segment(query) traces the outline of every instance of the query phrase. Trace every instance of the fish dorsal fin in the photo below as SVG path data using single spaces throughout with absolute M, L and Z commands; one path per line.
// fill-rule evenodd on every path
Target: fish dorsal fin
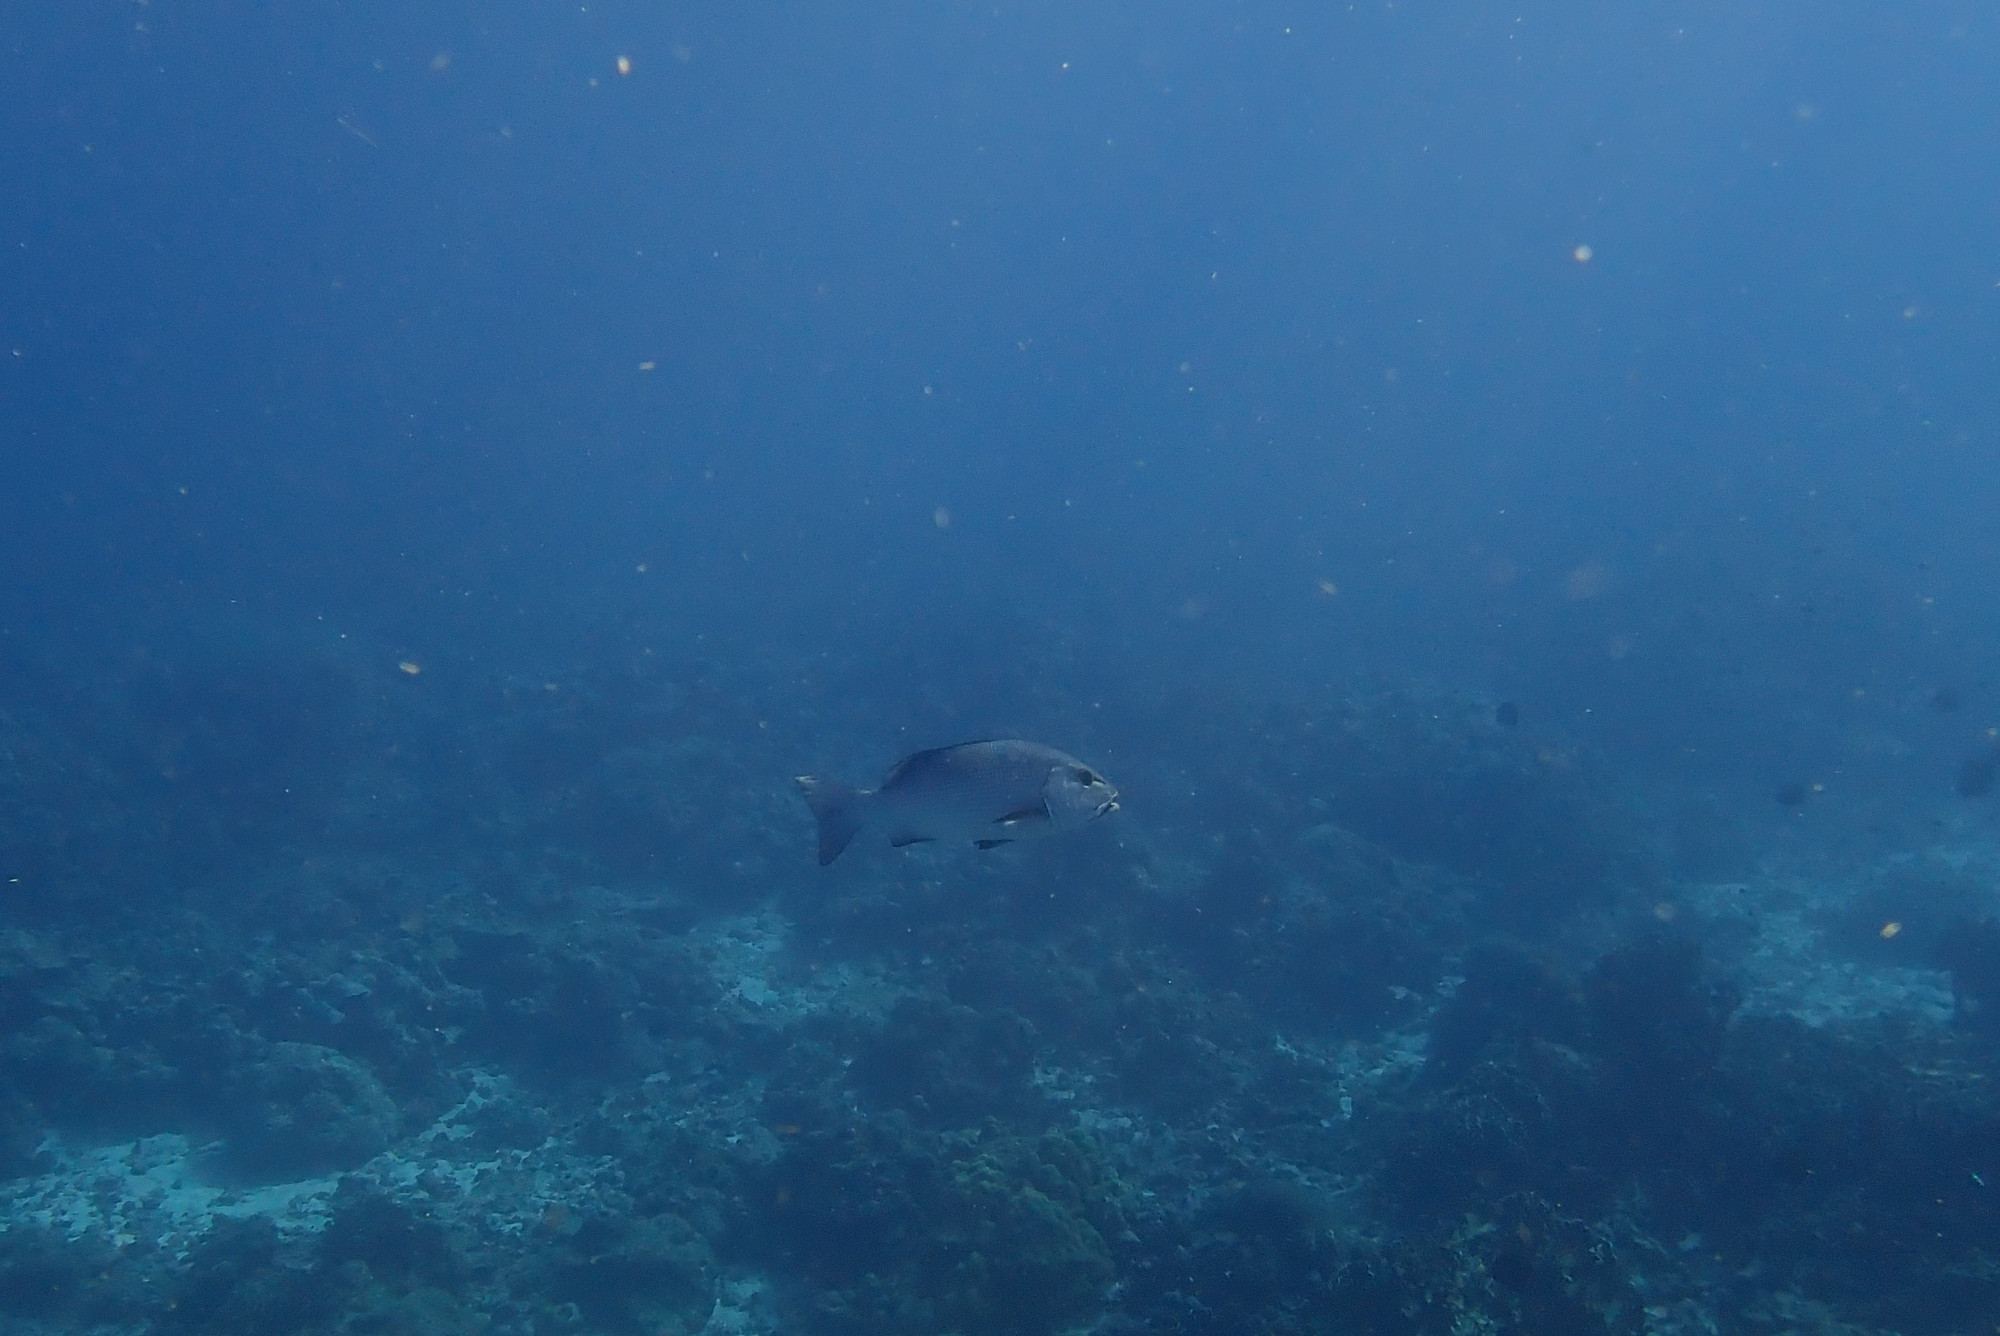
M 896 763 L 882 782 L 878 790 L 891 788 L 907 777 L 932 767 L 949 764 L 948 757 L 967 748 L 988 745 L 996 740 L 990 739 L 978 739 L 942 747 L 920 750 L 907 755 Z

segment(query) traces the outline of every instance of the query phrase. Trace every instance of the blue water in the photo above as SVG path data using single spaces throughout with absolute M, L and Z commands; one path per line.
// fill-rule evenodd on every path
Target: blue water
M 1973 4 L 972 6 L 139 3 L 12 5 L 0 20 L 0 1047 L 0 1315 L 12 1330 L 888 1332 L 1990 1331 L 2000 1312 L 2000 1108 L 1991 1085 L 2000 977 L 1995 774 L 2000 261 L 1992 246 L 2000 23 Z M 913 748 L 1018 735 L 1073 751 L 1121 786 L 1121 812 L 1078 836 L 998 851 L 864 849 L 821 872 L 794 774 L 870 783 Z

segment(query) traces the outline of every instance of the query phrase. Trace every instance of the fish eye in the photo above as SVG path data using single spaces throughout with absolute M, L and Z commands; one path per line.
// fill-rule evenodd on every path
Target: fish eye
M 1093 786 L 1103 781 L 1088 768 L 1078 768 L 1075 773 L 1077 780 L 1087 786 Z

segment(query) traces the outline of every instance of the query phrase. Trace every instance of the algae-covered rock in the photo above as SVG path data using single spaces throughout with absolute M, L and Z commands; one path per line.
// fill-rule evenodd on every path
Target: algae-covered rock
M 964 1133 L 936 1136 L 913 1131 L 891 1142 L 883 1119 L 868 1137 L 816 1137 L 792 1148 L 777 1169 L 766 1226 L 781 1245 L 780 1257 L 812 1280 L 813 1325 L 828 1331 L 961 1332 L 968 1336 L 1033 1336 L 1083 1322 L 1096 1312 L 1115 1274 L 1105 1232 L 1115 1230 L 1116 1214 L 1090 1147 L 1058 1133 L 1032 1138 Z
M 342 1180 L 329 1205 L 331 1217 L 319 1237 L 316 1262 L 329 1268 L 364 1266 L 372 1276 L 406 1284 L 451 1285 L 461 1280 L 467 1266 L 454 1250 L 446 1230 L 427 1212 L 398 1201 L 351 1176 Z
M 62 1228 L 18 1223 L 0 1233 L 0 1322 L 10 1331 L 32 1322 L 47 1323 L 50 1329 L 117 1320 L 145 1297 L 127 1275 L 115 1271 L 116 1249 L 102 1240 L 68 1237 Z
M 1044 1101 L 1030 1084 L 1036 1040 L 1033 1024 L 1015 1012 L 997 1007 L 982 1011 L 923 998 L 907 998 L 897 1003 L 884 1029 L 854 1061 L 854 1080 L 871 1100 L 904 1110 L 915 1120 L 931 1125 L 958 1126 L 986 1115 L 1029 1112 Z
M 710 1244 L 683 1219 L 671 1214 L 642 1219 L 603 1217 L 584 1220 L 545 1268 L 541 1292 L 557 1303 L 574 1304 L 588 1331 L 649 1336 L 687 1336 L 702 1329 L 714 1307 L 719 1271 Z M 543 1233 L 563 1239 L 564 1227 L 550 1222 Z
M 168 1333 L 214 1333 L 218 1336 L 281 1336 L 310 1330 L 338 1314 L 341 1287 L 322 1271 L 289 1263 L 282 1258 L 279 1231 L 267 1220 L 221 1221 L 204 1239 L 167 1291 L 158 1329 Z
M 931 1238 L 939 1272 L 937 1311 L 947 1328 L 976 1336 L 1052 1331 L 1085 1318 L 1099 1305 L 1113 1277 L 1112 1257 L 1102 1235 L 1089 1218 L 1092 1201 L 1089 1160 L 1072 1140 L 1053 1133 L 1035 1141 L 1009 1139 L 954 1165 L 949 1195 L 939 1201 Z
M 357 1167 L 392 1143 L 400 1123 L 397 1105 L 367 1068 L 335 1050 L 311 1044 L 281 1043 L 271 1045 L 239 1074 L 225 1107 L 225 1144 L 220 1163 L 225 1172 L 256 1181 L 281 1182 Z

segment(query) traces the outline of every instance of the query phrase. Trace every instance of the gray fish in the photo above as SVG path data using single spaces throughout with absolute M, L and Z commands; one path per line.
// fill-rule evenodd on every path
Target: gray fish
M 1118 808 L 1116 789 L 1099 774 L 1068 754 L 1040 744 L 1019 740 L 987 740 L 916 752 L 896 764 L 876 790 L 857 790 L 808 775 L 796 780 L 818 823 L 820 865 L 830 864 L 864 828 L 882 831 L 895 848 L 927 841 L 962 839 L 984 849 L 1036 834 L 1079 827 Z

